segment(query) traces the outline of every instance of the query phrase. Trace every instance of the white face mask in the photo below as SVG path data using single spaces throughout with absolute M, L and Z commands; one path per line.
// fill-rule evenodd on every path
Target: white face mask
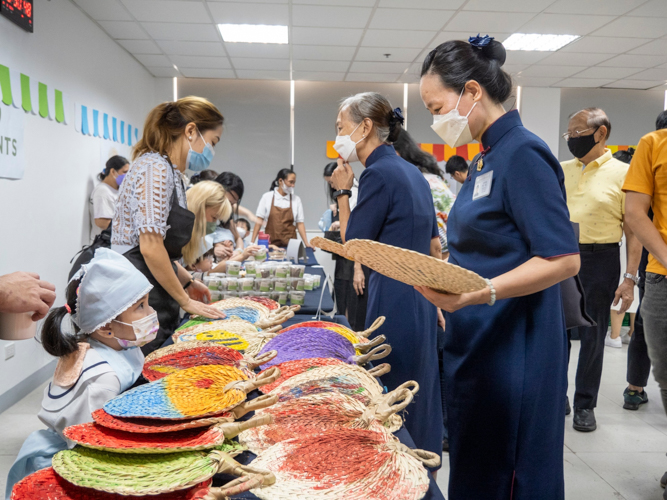
M 463 89 L 459 97 L 456 107 L 449 112 L 443 115 L 435 115 L 433 124 L 431 127 L 445 142 L 449 146 L 455 148 L 472 142 L 473 138 L 469 126 L 468 118 L 477 103 L 475 102 L 469 112 L 465 117 L 459 114 L 458 107 L 465 89 Z
M 237 232 L 238 234 L 241 239 L 245 238 L 246 234 L 246 230 L 242 228 L 238 228 L 237 226 Z
M 130 324 L 114 320 L 116 322 L 128 326 L 132 326 L 136 337 L 136 340 L 131 341 L 123 339 L 115 338 L 123 349 L 127 349 L 133 347 L 141 347 L 147 344 L 156 338 L 159 327 L 157 312 L 153 312 L 153 313 L 139 320 L 134 321 Z
M 355 143 L 351 138 L 351 135 L 358 129 L 361 124 L 361 122 L 352 132 L 351 134 L 344 136 L 337 136 L 333 147 L 345 162 L 351 163 L 349 162 L 360 161 L 357 155 L 356 146 L 365 139 L 365 136 Z

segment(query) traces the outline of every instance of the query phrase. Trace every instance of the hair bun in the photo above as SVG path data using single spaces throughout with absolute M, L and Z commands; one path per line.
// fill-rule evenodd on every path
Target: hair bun
M 478 34 L 477 36 L 470 37 L 469 40 L 470 45 L 479 50 L 486 58 L 497 61 L 502 68 L 506 60 L 506 50 L 503 45 L 503 44 L 488 35 L 483 36 L 483 37 Z

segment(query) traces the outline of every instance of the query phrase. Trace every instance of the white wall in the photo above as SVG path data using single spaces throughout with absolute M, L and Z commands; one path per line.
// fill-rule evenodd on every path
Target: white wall
M 34 271 L 56 285 L 58 294 L 56 305 L 64 304 L 64 291 L 72 257 L 88 239 L 88 196 L 110 150 L 111 142 L 78 134 L 72 123 L 65 125 L 36 116 L 26 114 L 24 137 L 26 147 L 24 179 L 14 181 L 0 179 L 0 275 L 18 270 Z M 0 62 L 67 93 L 71 99 L 111 112 L 141 129 L 148 110 L 161 100 L 170 98 L 170 94 L 156 96 L 156 79 L 68 0 L 35 0 L 35 32 L 31 35 L 0 16 Z M 0 342 L 0 397 L 52 360 L 35 340 L 17 342 L 15 357 L 5 362 L 3 352 L 4 343 Z M 115 144 L 118 153 L 129 155 L 129 147 Z
M 558 151 L 560 135 L 560 122 L 561 88 L 554 88 L 521 87 L 521 100 L 520 111 L 523 124 L 529 130 L 537 135 L 545 141 L 555 156 L 558 156 Z

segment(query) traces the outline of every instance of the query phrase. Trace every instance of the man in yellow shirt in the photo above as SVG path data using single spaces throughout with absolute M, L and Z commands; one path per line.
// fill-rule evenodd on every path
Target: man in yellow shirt
M 570 116 L 567 133 L 563 135 L 575 159 L 561 163 L 564 173 L 568 207 L 572 221 L 579 224 L 579 242 L 581 261 L 580 277 L 584 290 L 587 312 L 598 325 L 593 327 L 582 327 L 578 329 L 581 344 L 576 377 L 573 429 L 583 432 L 594 431 L 597 427 L 594 411 L 596 406 L 602 371 L 605 340 L 609 323 L 611 306 L 621 300 L 622 304 L 620 314 L 624 314 L 634 300 L 634 287 L 639 280 L 636 276 L 641 254 L 641 246 L 624 222 L 625 198 L 622 188 L 628 168 L 627 164 L 613 158 L 606 144 L 612 127 L 607 116 L 600 108 L 586 108 Z M 627 247 L 627 271 L 620 286 L 620 243 L 625 230 Z
M 667 130 L 663 129 L 646 134 L 640 141 L 632 161 L 623 189 L 627 194 L 627 221 L 639 240 L 649 252 L 649 260 L 646 270 L 645 289 L 641 307 L 644 331 L 649 357 L 653 366 L 653 374 L 660 386 L 663 405 L 667 413 L 667 278 L 667 200 Z M 648 215 L 649 208 L 653 209 L 654 216 L 652 222 Z M 661 483 L 667 482 L 667 472 L 662 478 Z M 667 489 L 662 497 L 667 500 Z

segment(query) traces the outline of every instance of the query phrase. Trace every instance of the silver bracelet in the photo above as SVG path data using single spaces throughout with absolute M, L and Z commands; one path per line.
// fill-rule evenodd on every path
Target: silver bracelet
M 485 280 L 485 281 L 490 290 L 490 293 L 491 297 L 488 303 L 486 303 L 490 306 L 492 306 L 495 304 L 496 300 L 496 291 L 494 286 L 491 281 L 492 280 L 486 279 Z
M 639 285 L 640 278 L 637 276 L 626 272 L 626 273 L 623 274 L 623 278 L 631 279 L 637 287 L 638 284 Z

